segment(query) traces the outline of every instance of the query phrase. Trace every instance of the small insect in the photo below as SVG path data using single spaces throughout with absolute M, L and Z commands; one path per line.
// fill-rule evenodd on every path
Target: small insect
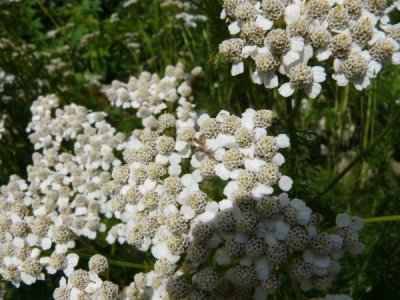
M 192 137 L 187 140 L 187 142 L 191 147 L 196 149 L 206 154 L 209 158 L 213 158 L 213 154 L 214 154 L 212 150 L 207 148 L 206 145 L 206 136 L 203 134 L 201 134 L 199 138 Z

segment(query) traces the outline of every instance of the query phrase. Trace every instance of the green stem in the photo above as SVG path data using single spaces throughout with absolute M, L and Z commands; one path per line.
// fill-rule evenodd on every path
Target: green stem
M 295 105 L 290 116 L 288 117 L 294 121 L 296 117 L 301 105 L 301 101 L 303 97 L 301 89 L 296 92 Z
M 349 171 L 360 161 L 362 161 L 369 153 L 386 135 L 397 121 L 399 113 L 400 112 L 397 112 L 381 134 L 377 137 L 375 141 L 366 148 L 347 166 L 320 194 L 317 199 L 319 199 L 326 195 L 347 173 Z
M 371 113 L 372 107 L 372 89 L 369 94 L 368 97 L 366 115 L 366 119 L 363 128 L 362 148 L 365 149 L 367 148 L 370 140 L 369 138 L 371 121 L 372 117 L 372 111 Z M 362 162 L 361 166 L 361 170 L 360 183 L 359 187 L 361 190 L 364 186 L 365 182 L 366 181 L 362 179 L 366 177 L 367 176 L 363 176 L 368 173 L 368 165 L 364 162 Z
M 297 149 L 298 140 L 297 138 L 297 134 L 294 122 L 294 117 L 292 116 L 294 111 L 292 107 L 292 101 L 289 97 L 285 99 L 286 105 L 287 120 L 288 124 L 289 135 L 290 139 L 291 147 L 293 150 Z
M 296 299 L 299 300 L 304 300 L 309 299 L 303 295 L 301 289 L 299 287 L 298 283 L 293 280 L 291 280 L 291 284 L 294 291 L 296 295 Z
M 88 252 L 92 253 L 93 255 L 98 253 L 92 246 L 81 237 L 77 235 L 75 235 L 75 236 L 85 249 L 89 251 Z
M 377 223 L 395 221 L 400 221 L 400 215 L 394 215 L 390 216 L 383 216 L 377 217 L 363 218 L 363 221 L 366 223 Z M 331 233 L 336 232 L 338 228 L 337 226 L 332 226 L 326 230 L 326 232 Z
M 129 262 L 116 260 L 107 258 L 107 260 L 110 265 L 119 266 L 127 268 L 137 269 L 146 270 L 147 268 L 147 266 L 141 264 L 131 263 Z M 82 258 L 89 259 L 93 256 L 91 254 L 87 254 L 79 251 L 71 251 L 71 253 L 75 253 L 79 255 Z
M 344 114 L 346 114 L 347 110 L 348 103 L 349 89 L 349 85 L 348 85 L 343 88 L 339 88 L 339 92 L 340 94 L 338 110 L 339 112 L 338 120 L 339 132 L 339 146 L 342 145 L 343 141 L 343 129 L 344 123 L 343 118 L 344 120 Z
M 400 221 L 400 215 L 394 215 L 390 216 L 385 216 L 375 217 L 365 218 L 363 219 L 365 223 L 376 223 L 392 221 Z
M 115 260 L 109 259 L 108 260 L 109 264 L 117 266 L 126 267 L 126 268 L 141 269 L 146 270 L 147 268 L 147 266 L 140 264 L 133 263 L 122 261 Z
M 56 28 L 59 29 L 59 25 L 58 24 L 50 13 L 44 5 L 39 1 L 38 0 L 38 4 L 40 8 L 44 13 L 51 21 Z

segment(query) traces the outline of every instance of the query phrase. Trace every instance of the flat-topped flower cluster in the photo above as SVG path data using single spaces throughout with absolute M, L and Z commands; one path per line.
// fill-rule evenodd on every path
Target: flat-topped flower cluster
M 38 98 L 31 107 L 33 117 L 28 129 L 35 152 L 25 180 L 13 175 L 8 184 L 0 188 L 0 271 L 2 278 L 16 285 L 33 283 L 59 271 L 65 273 L 53 295 L 55 299 L 195 299 L 264 299 L 278 290 L 287 277 L 304 289 L 326 290 L 340 269 L 339 260 L 346 251 L 356 254 L 363 250 L 357 232 L 362 226 L 362 219 L 344 214 L 337 215 L 335 232 L 317 231 L 321 216 L 312 212 L 304 201 L 287 197 L 293 181 L 280 170 L 285 161 L 282 151 L 291 145 L 286 134 L 272 135 L 271 131 L 276 115 L 273 111 L 247 109 L 240 117 L 223 110 L 214 117 L 196 112 L 192 93 L 193 82 L 201 73 L 200 67 L 186 74 L 181 64 L 167 67 L 164 78 L 144 72 L 138 78 L 132 77 L 127 84 L 115 81 L 106 93 L 112 105 L 126 109 L 135 109 L 144 126 L 126 135 L 118 132 L 106 121 L 107 115 L 73 104 L 60 108 L 58 98 L 53 95 Z M 105 276 L 109 263 L 108 258 L 98 253 L 90 258 L 88 271 L 77 267 L 79 252 L 77 248 L 86 239 L 100 239 L 98 232 L 106 232 L 106 241 L 119 247 L 131 247 L 151 254 L 154 259 L 152 271 L 137 274 L 129 285 L 120 288 Z M 106 226 L 112 218 L 114 226 Z
M 14 75 L 8 74 L 3 70 L 0 67 L 0 92 L 3 92 L 4 90 L 4 86 L 12 83 L 14 79 Z
M 229 61 L 233 63 L 231 72 L 233 76 L 244 72 L 244 60 L 248 58 L 254 63 L 252 78 L 255 83 L 264 85 L 268 89 L 279 88 L 279 93 L 285 97 L 289 97 L 298 89 L 303 89 L 310 98 L 316 98 L 321 91 L 321 84 L 326 78 L 325 69 L 333 68 L 332 77 L 340 87 L 352 83 L 357 90 L 365 89 L 381 70 L 384 62 L 388 61 L 394 64 L 400 64 L 400 24 L 390 24 L 390 17 L 393 7 L 386 8 L 386 0 L 312 0 L 308 1 L 302 0 L 224 0 L 221 18 L 226 20 L 230 33 L 233 37 L 222 42 L 219 47 L 220 53 Z

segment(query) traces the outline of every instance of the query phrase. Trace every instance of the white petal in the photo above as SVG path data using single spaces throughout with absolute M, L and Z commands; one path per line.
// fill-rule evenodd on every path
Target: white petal
M 22 272 L 20 276 L 22 281 L 26 284 L 29 285 L 30 285 L 36 281 L 36 279 L 30 275 L 26 274 L 27 273 Z
M 307 250 L 304 251 L 303 256 L 304 260 L 309 263 L 313 264 L 314 263 L 315 257 L 314 253 L 312 251 L 307 249 Z
M 218 161 L 222 161 L 224 154 L 225 156 L 226 150 L 224 148 L 221 148 L 217 149 L 214 153 L 214 158 Z
M 228 180 L 230 175 L 230 171 L 222 164 L 218 164 L 214 166 L 215 171 L 217 176 L 221 178 L 223 180 Z
M 329 267 L 331 260 L 329 256 L 328 255 L 324 255 L 314 254 L 315 256 L 314 261 L 314 265 L 321 268 L 325 268 Z
M 329 269 L 324 268 L 321 268 L 314 265 L 314 266 L 311 267 L 311 272 L 315 275 L 319 276 L 323 276 L 327 274 L 328 270 Z
M 302 61 L 305 65 L 313 56 L 313 47 L 308 43 L 306 44 L 305 45 L 302 54 L 303 59 L 302 60 Z
M 328 59 L 331 55 L 331 51 L 327 48 L 323 48 L 325 49 L 319 49 L 315 52 L 317 52 L 317 55 L 316 56 L 318 61 L 324 61 Z
M 253 82 L 256 84 L 257 84 L 261 85 L 262 83 L 260 75 L 258 71 L 256 70 L 257 71 L 253 72 L 252 77 L 251 77 Z
M 219 133 L 216 139 L 218 144 L 222 147 L 228 148 L 237 147 L 236 140 L 236 138 L 232 135 L 230 135 Z
M 175 146 L 175 150 L 180 151 L 182 151 L 187 145 L 187 143 L 183 141 L 176 141 Z
M 227 198 L 230 198 L 233 193 L 238 189 L 238 185 L 236 181 L 230 181 L 225 187 L 223 193 Z
M 41 241 L 41 246 L 43 250 L 47 250 L 51 248 L 52 242 L 50 238 L 46 237 L 45 239 L 44 237 Z
M 214 220 L 215 216 L 215 213 L 209 212 L 205 211 L 207 212 L 205 212 L 201 214 L 197 217 L 196 218 L 197 221 L 201 222 L 206 223 L 210 221 Z
M 261 259 L 257 259 L 255 262 L 255 269 L 257 274 L 257 278 L 260 280 L 265 280 L 267 279 L 269 275 L 270 269 L 269 263 L 266 257 L 262 257 Z
M 34 244 L 35 246 L 38 241 L 38 236 L 34 234 L 28 234 L 28 237 L 27 235 L 26 240 L 30 247 L 31 245 L 31 248 Z
M 224 250 L 222 249 L 218 249 L 215 255 L 215 259 L 217 263 L 217 264 L 222 265 L 227 265 L 229 264 L 231 260 Z
M 181 207 L 181 210 L 180 210 L 184 217 L 189 220 L 195 217 L 196 213 L 194 209 L 188 206 L 185 205 Z
M 164 243 L 159 243 L 151 248 L 151 252 L 154 257 L 158 259 L 165 257 L 166 253 L 170 252 L 166 244 Z
M 32 258 L 38 258 L 40 256 L 41 252 L 41 250 L 37 248 L 34 248 L 31 253 L 30 256 Z
M 249 45 L 247 45 L 243 47 L 242 52 L 242 57 L 246 58 L 250 56 L 253 58 L 255 58 L 257 54 L 257 46 Z
M 290 147 L 290 142 L 289 137 L 285 134 L 279 134 L 279 135 L 275 137 L 275 139 L 279 148 L 286 148 Z
M 200 126 L 202 126 L 205 121 L 211 118 L 210 117 L 208 114 L 202 114 L 197 120 L 197 124 Z
M 293 183 L 293 181 L 290 177 L 286 176 L 282 176 L 279 181 L 278 184 L 281 189 L 281 190 L 285 191 L 289 191 L 292 187 Z
M 258 127 L 254 129 L 254 133 L 255 137 L 257 140 L 260 139 L 264 138 L 267 134 L 267 132 L 265 128 L 260 128 Z
M 168 157 L 164 155 L 158 154 L 155 159 L 155 162 L 158 163 L 163 164 L 161 165 L 166 165 L 168 162 Z
M 312 68 L 313 74 L 313 78 L 314 82 L 318 82 L 316 83 L 322 82 L 326 80 L 326 75 L 324 67 L 316 66 Z
M 386 15 L 383 15 L 380 19 L 380 23 L 383 24 L 387 24 L 391 21 L 390 20 L 389 16 L 385 14 Z M 397 6 L 397 10 L 399 10 L 399 5 L 398 1 L 396 2 Z M 374 24 L 376 24 L 377 21 L 376 20 Z
M 295 89 L 290 83 L 284 83 L 279 89 L 279 94 L 283 96 L 284 97 L 288 97 L 292 95 L 294 93 Z
M 168 171 L 169 175 L 174 176 L 179 176 L 181 174 L 182 170 L 180 165 L 171 165 L 168 167 Z
M 292 4 L 288 6 L 287 6 L 284 13 L 284 19 L 286 23 L 286 24 L 290 24 L 298 20 L 300 16 L 300 7 L 296 4 Z
M 163 214 L 166 216 L 174 215 L 178 213 L 178 209 L 177 208 L 174 204 L 171 204 L 169 205 L 163 209 Z
M 236 21 L 232 23 L 228 26 L 228 29 L 231 35 L 234 35 L 240 32 L 240 25 L 238 21 Z
M 321 84 L 317 83 L 314 82 L 306 87 L 305 90 L 306 94 L 312 99 L 314 99 L 320 94 L 321 90 Z
M 25 244 L 24 239 L 16 237 L 15 237 L 13 241 L 13 245 L 18 248 L 22 248 L 24 245 Z
M 333 63 L 334 70 L 335 72 L 339 72 L 341 64 L 342 64 L 342 61 L 341 60 L 336 58 Z
M 350 222 L 350 216 L 346 213 L 341 213 L 337 215 L 336 220 L 336 225 L 339 227 L 349 226 Z
M 273 23 L 272 21 L 268 19 L 261 15 L 258 15 L 257 19 L 256 20 L 256 24 L 264 30 L 268 30 L 272 27 Z
M 46 269 L 47 273 L 50 274 L 55 274 L 58 270 L 50 266 L 47 266 Z M 72 273 L 71 271 L 70 275 Z
M 225 19 L 226 17 L 226 12 L 224 8 L 221 12 L 220 17 L 221 19 Z
M 366 77 L 364 78 L 363 78 L 353 82 L 354 87 L 359 91 L 361 91 L 367 87 L 370 83 L 370 80 Z
M 364 222 L 361 218 L 357 216 L 353 216 L 352 218 L 351 216 L 351 226 L 354 230 L 358 231 L 359 230 L 363 227 L 364 223 Z
M 266 195 L 271 195 L 273 192 L 273 188 L 269 186 L 262 184 L 257 184 L 257 185 L 252 191 L 252 196 L 256 198 L 260 198 Z
M 300 57 L 299 53 L 295 51 L 289 51 L 282 55 L 282 60 L 284 65 L 288 66 L 293 63 L 297 61 Z
M 148 177 L 143 184 L 142 187 L 143 187 L 143 191 L 146 192 L 153 190 L 156 186 L 157 182 L 150 179 Z
M 285 159 L 283 155 L 281 153 L 277 153 L 272 159 L 272 162 L 279 166 L 283 165 L 285 163 Z
M 287 239 L 290 228 L 290 226 L 284 222 L 280 221 L 279 220 L 276 224 L 276 231 L 275 236 L 280 240 L 285 240 Z
M 246 110 L 242 115 L 241 125 L 245 128 L 248 129 L 252 130 L 254 127 L 254 123 L 253 119 L 256 112 L 254 109 L 248 108 L 250 109 L 246 109 Z
M 100 288 L 101 284 L 99 285 L 98 283 L 90 282 L 85 289 L 85 292 L 89 294 L 92 294 Z
M 181 162 L 181 157 L 180 155 L 176 153 L 172 153 L 169 157 L 169 161 L 171 165 L 178 164 Z
M 274 88 L 278 86 L 278 76 L 275 74 L 265 74 L 262 76 L 262 80 L 263 82 L 265 87 L 269 89 L 270 89 Z
M 192 174 L 186 174 L 181 177 L 182 184 L 186 187 L 190 186 L 194 184 L 197 184 L 197 182 L 195 178 Z
M 343 242 L 343 238 L 340 236 L 336 234 L 331 234 L 329 235 L 329 239 L 331 242 L 331 248 L 334 250 L 341 250 L 342 248 Z
M 396 65 L 400 64 L 400 52 L 397 52 L 393 54 L 392 57 L 392 63 Z
M 341 86 L 346 86 L 348 83 L 349 82 L 345 75 L 340 73 L 341 74 L 334 74 L 333 73 L 332 78 L 336 80 L 338 85 Z
M 245 165 L 245 169 L 250 171 L 257 172 L 259 171 L 262 166 L 266 164 L 267 163 L 263 160 L 257 159 L 257 158 L 255 159 L 245 159 L 244 164 Z
M 302 51 L 304 48 L 304 39 L 301 37 L 293 37 L 291 40 L 291 51 L 298 52 Z
M 223 200 L 219 202 L 219 207 L 221 211 L 228 210 L 232 209 L 233 205 L 233 202 L 230 200 Z
M 217 213 L 219 209 L 219 206 L 217 202 L 215 201 L 211 201 L 209 202 L 208 202 L 205 208 L 205 212 L 206 211 L 214 213 Z
M 231 75 L 234 76 L 238 75 L 244 72 L 244 66 L 243 62 L 236 62 L 238 63 L 233 63 L 232 66 L 231 71 Z
M 368 65 L 368 75 L 374 78 L 376 77 L 381 70 L 382 68 L 382 64 L 372 59 Z

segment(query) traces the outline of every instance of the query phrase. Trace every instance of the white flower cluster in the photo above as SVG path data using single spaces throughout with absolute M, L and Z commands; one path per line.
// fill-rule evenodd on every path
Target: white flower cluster
M 361 90 L 369 86 L 371 79 L 376 78 L 386 60 L 394 64 L 400 64 L 400 24 L 391 25 L 385 1 L 365 0 L 311 0 L 307 1 L 297 0 L 224 0 L 221 18 L 228 22 L 230 34 L 236 36 L 222 42 L 219 47 L 219 52 L 229 61 L 233 63 L 231 72 L 234 77 L 244 71 L 244 59 L 251 57 L 256 66 L 251 79 L 257 84 L 264 84 L 266 88 L 270 89 L 279 87 L 279 93 L 285 97 L 289 97 L 298 89 L 303 89 L 309 98 L 316 98 L 321 90 L 321 82 L 326 80 L 325 68 L 334 67 L 332 77 L 340 87 L 352 83 L 356 89 Z M 314 65 L 315 61 L 325 66 Z
M 4 86 L 12 83 L 14 79 L 14 75 L 8 74 L 3 70 L 0 67 L 0 93 L 4 91 Z
M 0 5 L 5 5 L 18 2 L 22 1 L 20 0 L 0 0 Z
M 184 66 L 179 63 L 175 66 L 168 66 L 165 71 L 165 76 L 161 79 L 158 74 L 152 74 L 148 72 L 142 72 L 138 78 L 134 76 L 129 79 L 128 83 L 123 83 L 117 80 L 113 81 L 111 87 L 107 89 L 106 93 L 111 105 L 125 109 L 130 108 L 137 109 L 137 117 L 143 119 L 143 125 L 152 127 L 151 123 L 156 123 L 154 116 L 166 110 L 169 104 L 171 106 L 183 100 L 191 111 L 191 105 L 185 102 L 192 101 L 192 81 L 202 73 L 202 68 L 198 67 L 192 70 L 190 74 L 184 72 Z M 187 108 L 181 107 L 185 110 Z
M 176 16 L 176 18 L 184 21 L 185 27 L 193 28 L 197 28 L 198 23 L 207 21 L 207 17 L 203 15 L 199 14 L 196 14 L 198 7 L 192 2 L 184 2 L 182 6 L 182 12 L 178 13 Z
M 144 73 L 137 79 L 130 79 L 129 84 L 115 83 L 108 93 L 114 105 L 138 109 L 138 117 L 142 119 L 143 128 L 134 130 L 127 138 L 107 123 L 105 113 L 88 111 L 85 107 L 72 104 L 60 109 L 57 96 L 40 97 L 31 107 L 33 118 L 27 129 L 35 149 L 27 180 L 12 176 L 8 185 L 0 187 L 0 275 L 17 286 L 22 282 L 30 284 L 60 270 L 65 274 L 54 294 L 54 299 L 114 299 L 118 296 L 124 299 L 183 299 L 207 299 L 211 298 L 244 299 L 249 298 L 264 299 L 278 289 L 284 276 L 289 276 L 304 289 L 327 289 L 340 268 L 338 261 L 344 252 L 359 253 L 363 247 L 356 234 L 362 225 L 361 219 L 342 214 L 337 217 L 337 233 L 318 232 L 316 228 L 320 219 L 302 200 L 288 198 L 287 194 L 274 191 L 289 191 L 293 183 L 289 177 L 281 174 L 280 168 L 285 160 L 280 150 L 291 146 L 285 134 L 275 136 L 268 134 L 276 116 L 272 111 L 247 109 L 240 117 L 223 110 L 214 118 L 196 112 L 192 103 L 191 81 L 201 70 L 197 68 L 187 75 L 180 64 L 168 67 L 164 78 Z M 108 265 L 107 259 L 99 254 L 89 260 L 89 271 L 76 268 L 80 251 L 76 247 L 86 243 L 83 239 L 98 239 L 98 232 L 105 232 L 107 242 L 149 253 L 155 258 L 151 272 L 137 274 L 128 286 L 120 288 L 110 281 L 102 279 Z M 105 218 L 112 219 L 113 227 L 107 228 Z
M 74 73 L 71 64 L 65 60 L 65 54 L 72 50 L 67 46 L 61 46 L 57 48 L 46 51 L 41 51 L 33 44 L 25 43 L 21 44 L 17 41 L 6 38 L 0 38 L 0 51 L 7 54 L 2 59 L 9 57 L 14 61 L 18 61 L 27 57 L 32 57 L 23 65 L 24 71 L 19 74 L 19 80 L 14 80 L 15 76 L 5 73 L 0 68 L 0 93 L 2 92 L 5 84 L 12 84 L 13 88 L 8 90 L 9 95 L 4 94 L 0 95 L 0 101 L 7 102 L 18 98 L 29 99 L 29 103 L 33 100 L 32 98 L 42 94 L 52 81 L 51 85 L 60 91 L 65 91 L 69 89 L 67 82 Z M 21 86 L 21 81 L 28 82 L 29 86 L 29 93 L 26 86 Z M 12 62 L 3 59 L 1 63 L 8 64 Z
M 89 272 L 82 269 L 76 269 L 66 277 L 61 278 L 59 287 L 54 290 L 53 296 L 55 300 L 74 299 L 110 300 L 116 299 L 118 294 L 119 289 L 117 285 L 107 280 L 102 280 L 101 276 L 109 269 L 107 258 L 101 255 L 97 254 L 90 258 L 89 263 Z
M 278 183 L 279 187 L 287 192 L 293 183 L 289 177 L 280 175 L 279 167 L 285 160 L 278 150 L 289 146 L 287 135 L 268 136 L 265 129 L 271 125 L 273 112 L 264 110 L 256 112 L 249 109 L 240 118 L 223 111 L 215 118 L 211 118 L 207 115 L 201 115 L 197 121 L 191 117 L 185 119 L 177 118 L 168 113 L 161 114 L 157 120 L 158 127 L 154 129 L 148 128 L 134 132 L 126 144 L 123 154 L 124 164 L 114 169 L 113 176 L 115 188 L 110 196 L 111 200 L 107 204 L 109 218 L 112 214 L 122 221 L 109 231 L 107 239 L 111 244 L 116 240 L 128 243 L 143 251 L 151 250 L 153 256 L 159 260 L 167 260 L 171 263 L 176 263 L 185 251 L 190 237 L 190 225 L 197 220 L 214 216 L 221 208 L 232 207 L 236 193 L 240 188 L 244 188 L 250 195 L 258 198 L 272 193 L 274 185 Z M 219 202 L 213 201 L 202 190 L 202 184 L 216 178 L 229 182 L 223 191 L 227 198 Z M 178 110 L 185 104 L 181 102 Z
M 185 12 L 181 12 L 176 15 L 176 18 L 183 21 L 186 27 L 192 28 L 196 28 L 198 24 L 198 23 L 207 21 L 207 17 L 203 15 L 196 14 Z
M 363 246 L 358 240 L 357 230 L 361 229 L 362 223 L 360 218 L 341 214 L 337 216 L 338 234 L 317 233 L 316 226 L 320 219 L 319 215 L 315 214 L 299 199 L 289 199 L 285 193 L 275 197 L 265 196 L 259 200 L 245 194 L 229 209 L 221 209 L 218 213 L 207 212 L 200 215 L 192 222 L 189 242 L 184 260 L 180 268 L 174 273 L 177 266 L 165 260 L 157 261 L 152 272 L 146 273 L 139 273 L 129 287 L 123 292 L 128 299 L 137 299 L 145 295 L 154 299 L 159 299 L 167 293 L 171 299 L 227 299 L 265 299 L 271 294 L 275 294 L 283 284 L 283 280 L 288 274 L 293 282 L 298 282 L 303 290 L 317 289 L 323 291 L 330 287 L 335 276 L 340 270 L 339 258 L 346 252 L 356 254 L 363 250 Z M 323 299 L 352 299 L 347 296 L 329 296 Z
M 33 153 L 33 164 L 28 167 L 28 179 L 25 181 L 15 176 L 11 177 L 8 185 L 2 186 L 0 192 L 1 247 L 0 273 L 3 277 L 18 286 L 22 280 L 25 284 L 32 284 L 38 279 L 44 279 L 44 267 L 50 275 L 62 269 L 66 275 L 70 275 L 78 261 L 78 255 L 68 252 L 75 247 L 75 240 L 78 235 L 92 239 L 96 238 L 98 232 L 107 229 L 101 220 L 101 210 L 108 197 L 103 191 L 105 183 L 111 179 L 110 170 L 121 163 L 114 155 L 125 136 L 119 133 L 104 121 L 105 113 L 90 113 L 83 107 L 72 105 L 57 110 L 59 100 L 54 96 L 41 97 L 33 103 L 31 109 L 33 116 L 28 128 L 29 136 L 37 152 Z M 50 254 L 41 255 L 43 251 Z
M 5 122 L 7 118 L 7 115 L 5 114 L 1 115 L 0 116 L 0 140 L 1 140 L 3 135 L 6 131 Z

